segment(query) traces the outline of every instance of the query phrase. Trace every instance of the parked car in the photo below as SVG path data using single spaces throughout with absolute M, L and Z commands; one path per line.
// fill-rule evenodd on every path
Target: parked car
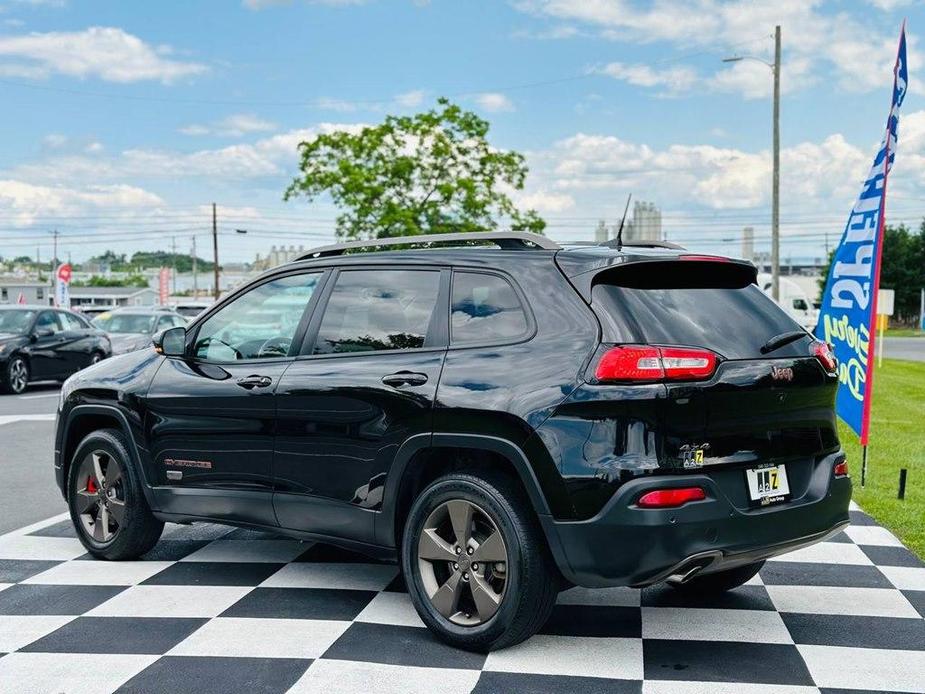
M 187 300 L 189 301 L 178 302 L 174 307 L 175 311 L 188 319 L 194 318 L 207 309 L 213 304 L 213 300 Z
M 830 349 L 801 328 L 755 285 L 756 268 L 748 262 L 692 254 L 667 244 L 562 246 L 532 234 L 496 232 L 354 242 L 316 249 L 236 290 L 190 324 L 160 333 L 154 349 L 122 356 L 70 378 L 63 387 L 57 421 L 55 472 L 81 542 L 98 559 L 135 559 L 155 546 L 165 521 L 216 521 L 326 542 L 399 561 L 412 602 L 424 623 L 446 642 L 482 652 L 515 644 L 540 629 L 565 586 L 644 586 L 664 581 L 684 592 L 714 593 L 740 586 L 755 575 L 767 558 L 826 539 L 847 526 L 851 485 L 835 422 L 836 364 Z
M 79 370 L 110 356 L 112 352 L 109 340 L 103 332 L 94 328 L 81 316 L 71 311 L 38 305 L 18 305 L 0 306 L 0 392 L 21 394 L 31 381 L 62 380 Z
M 186 325 L 187 321 L 183 316 L 169 309 L 156 307 L 147 308 L 135 307 L 125 307 L 102 313 L 92 320 L 93 325 L 106 332 L 111 340 L 114 354 L 121 354 L 150 347 L 152 335 L 162 330 Z

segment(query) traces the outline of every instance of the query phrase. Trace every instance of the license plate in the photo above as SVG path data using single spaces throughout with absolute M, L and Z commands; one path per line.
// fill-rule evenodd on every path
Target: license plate
M 750 499 L 754 502 L 759 502 L 762 506 L 782 501 L 790 494 L 785 465 L 768 466 L 745 470 Z

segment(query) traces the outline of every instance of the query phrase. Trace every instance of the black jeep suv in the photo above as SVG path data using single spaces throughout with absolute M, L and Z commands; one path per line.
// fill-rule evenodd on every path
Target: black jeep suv
M 62 389 L 56 434 L 55 471 L 82 543 L 98 558 L 131 559 L 152 549 L 165 522 L 212 521 L 277 531 L 398 560 L 415 607 L 426 624 L 452 645 L 483 650 L 508 646 L 527 638 L 543 625 L 560 590 L 567 586 L 643 586 L 664 580 L 686 591 L 722 591 L 754 577 L 766 558 L 825 539 L 847 525 L 851 484 L 836 432 L 833 404 L 838 376 L 832 352 L 802 329 L 756 287 L 754 265 L 721 257 L 694 255 L 669 244 L 563 247 L 531 233 L 491 233 L 347 243 L 319 249 L 251 281 L 188 325 L 155 336 L 154 348 L 117 357 L 72 376 Z

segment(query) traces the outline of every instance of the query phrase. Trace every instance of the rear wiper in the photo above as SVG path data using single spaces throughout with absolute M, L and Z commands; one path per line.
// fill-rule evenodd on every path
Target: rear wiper
M 779 334 L 769 339 L 760 349 L 761 354 L 767 354 L 808 335 L 807 331 L 801 330 L 795 330 Z

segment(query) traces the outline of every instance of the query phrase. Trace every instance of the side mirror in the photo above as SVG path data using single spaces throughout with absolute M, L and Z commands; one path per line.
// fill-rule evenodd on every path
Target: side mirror
M 35 331 L 33 335 L 33 339 L 48 337 L 54 334 L 53 330 L 49 328 L 40 328 Z
M 186 332 L 185 328 L 181 326 L 168 329 L 157 334 L 153 337 L 153 343 L 157 353 L 170 357 L 180 357 L 185 356 L 186 348 Z

